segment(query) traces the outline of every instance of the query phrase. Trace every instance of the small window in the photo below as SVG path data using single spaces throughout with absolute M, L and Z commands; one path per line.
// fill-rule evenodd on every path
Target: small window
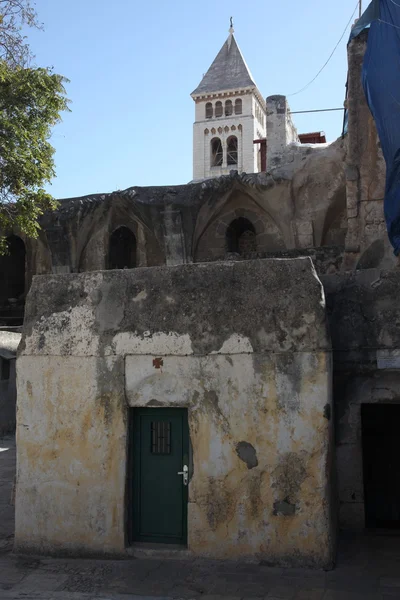
M 127 268 L 130 269 L 136 267 L 136 238 L 133 232 L 129 228 L 122 226 L 118 228 L 111 234 L 109 242 L 109 269 L 123 269 Z
M 151 454 L 171 454 L 171 423 L 162 421 L 160 422 L 156 421 L 151 423 Z
M 4 359 L 0 359 L 1 363 L 1 371 L 0 376 L 1 374 L 1 380 L 9 380 L 10 376 L 10 361 L 3 358 Z
M 240 99 L 236 99 L 235 102 L 235 114 L 238 115 L 242 114 L 242 100 Z
M 231 222 L 226 232 L 226 248 L 228 252 L 238 253 L 243 256 L 257 251 L 256 233 L 253 225 L 247 218 L 240 217 Z
M 230 165 L 237 165 L 238 163 L 238 141 L 236 136 L 230 136 L 227 140 L 227 164 Z
M 215 107 L 215 116 L 218 117 L 222 117 L 223 115 L 223 106 L 221 101 L 217 101 Z
M 225 116 L 231 116 L 233 113 L 233 105 L 231 100 L 227 100 L 225 103 Z
M 213 138 L 211 141 L 211 167 L 220 166 L 222 166 L 223 162 L 223 152 L 221 140 L 218 138 Z
M 207 119 L 212 118 L 213 116 L 213 106 L 211 102 L 207 102 L 205 108 L 205 115 Z

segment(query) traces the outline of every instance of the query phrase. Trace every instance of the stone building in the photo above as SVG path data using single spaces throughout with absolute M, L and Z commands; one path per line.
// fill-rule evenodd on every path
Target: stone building
M 228 174 L 232 168 L 241 172 L 253 173 L 261 171 L 261 148 L 254 144 L 254 140 L 260 140 L 266 137 L 266 105 L 265 100 L 259 91 L 238 46 L 231 26 L 228 38 L 199 84 L 191 95 L 195 103 L 195 120 L 193 132 L 193 179 L 196 180 Z
M 170 505 L 174 541 L 184 543 L 194 555 L 262 559 L 277 563 L 328 567 L 334 562 L 336 522 L 344 529 L 400 525 L 400 499 L 396 458 L 400 395 L 400 310 L 396 301 L 400 290 L 400 277 L 386 235 L 383 213 L 385 169 L 377 134 L 362 91 L 360 74 L 367 36 L 365 31 L 348 46 L 348 133 L 331 144 L 299 144 L 286 98 L 271 95 L 264 104 L 267 144 L 267 171 L 257 172 L 255 154 L 247 174 L 239 167 L 217 177 L 200 169 L 191 184 L 169 187 L 136 187 L 112 193 L 62 200 L 58 211 L 44 216 L 38 241 L 26 240 L 15 231 L 10 256 L 2 258 L 3 292 L 0 318 L 6 323 L 22 320 L 23 300 L 36 274 L 29 298 L 18 366 L 18 459 L 16 549 L 46 552 L 125 553 L 133 542 L 171 539 L 154 498 L 167 497 L 152 487 L 153 477 L 138 481 L 138 472 L 152 473 L 157 455 L 171 455 L 171 427 L 179 429 L 179 486 L 174 488 Z M 220 137 L 222 148 L 241 114 L 215 115 L 216 103 L 240 97 L 249 116 L 258 92 L 231 34 L 215 61 L 217 66 L 235 54 L 241 79 L 231 88 L 224 83 L 213 90 L 213 66 L 205 77 L 204 99 L 198 91 L 195 136 L 201 144 L 193 150 L 204 169 L 215 168 L 203 157 L 212 147 L 205 137 L 206 121 L 227 120 Z M 150 435 L 142 463 L 138 446 L 142 435 Z M 137 506 L 145 508 L 138 521 Z

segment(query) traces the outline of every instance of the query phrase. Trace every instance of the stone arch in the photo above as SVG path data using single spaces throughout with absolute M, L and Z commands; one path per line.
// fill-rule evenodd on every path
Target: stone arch
M 225 116 L 231 116 L 233 113 L 233 107 L 232 100 L 228 99 L 225 103 Z
M 213 167 L 218 166 L 222 166 L 223 162 L 223 149 L 221 139 L 217 137 L 213 137 L 210 143 L 211 150 L 210 155 L 210 166 Z
M 230 166 L 237 165 L 238 163 L 238 140 L 236 136 L 234 135 L 230 135 L 232 136 L 229 136 L 226 143 L 227 151 L 227 165 Z
M 251 221 L 250 221 L 244 217 L 238 217 L 232 221 L 226 230 L 226 251 L 230 253 L 237 253 L 244 256 L 250 252 L 257 252 L 257 236 L 255 228 Z
M 140 267 L 149 266 L 156 266 L 165 264 L 165 256 L 162 246 L 162 239 L 161 234 L 150 227 L 151 223 L 144 222 L 139 216 L 139 210 L 135 209 L 135 205 L 130 199 L 115 195 L 97 207 L 94 212 L 89 212 L 81 224 L 78 232 L 79 250 L 79 272 L 108 269 L 109 243 L 110 237 L 115 230 L 122 226 L 129 228 L 136 238 L 136 266 Z
M 137 265 L 137 242 L 135 234 L 126 226 L 119 226 L 111 234 L 109 239 L 108 268 L 113 269 L 135 268 Z
M 243 218 L 248 224 L 247 230 L 255 230 L 255 242 L 253 246 L 257 250 L 242 251 L 241 256 L 250 258 L 267 253 L 286 249 L 283 235 L 271 216 L 246 194 L 237 189 L 233 191 L 217 213 L 209 217 L 201 232 L 197 226 L 197 237 L 194 241 L 194 261 L 198 262 L 225 259 L 227 255 L 227 231 L 233 222 Z M 205 219 L 203 214 L 199 214 L 198 221 Z
M 235 100 L 235 115 L 241 115 L 242 113 L 242 99 L 239 98 Z

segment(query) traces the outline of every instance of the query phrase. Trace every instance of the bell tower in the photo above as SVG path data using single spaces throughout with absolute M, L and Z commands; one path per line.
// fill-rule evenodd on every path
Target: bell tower
M 259 148 L 259 144 L 253 144 L 254 140 L 266 137 L 266 105 L 249 70 L 235 39 L 232 18 L 228 37 L 224 44 L 198 86 L 191 95 L 195 103 L 195 118 L 193 136 L 193 181 L 228 174 L 231 170 L 252 173 L 261 171 Z

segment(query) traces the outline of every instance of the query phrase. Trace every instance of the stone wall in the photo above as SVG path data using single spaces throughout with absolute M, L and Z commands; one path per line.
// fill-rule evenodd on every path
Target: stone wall
M 361 405 L 368 403 L 400 403 L 400 309 L 397 300 L 400 293 L 400 270 L 382 271 L 375 269 L 322 277 L 327 301 L 327 306 L 331 327 L 334 367 L 333 391 L 334 395 L 339 507 L 339 522 L 341 527 L 347 529 L 365 529 L 361 412 Z
M 287 146 L 294 142 L 299 142 L 299 140 L 296 128 L 292 121 L 290 110 L 286 97 L 281 95 L 268 96 L 266 103 L 267 103 L 267 170 L 271 170 L 281 162 Z
M 18 465 L 15 551 L 124 554 L 126 546 L 126 503 L 127 417 L 130 407 L 187 407 L 194 464 L 190 473 L 188 516 L 188 548 L 193 555 L 223 558 L 248 558 L 289 565 L 331 566 L 334 555 L 334 531 L 332 527 L 330 481 L 332 424 L 330 343 L 325 315 L 323 290 L 309 258 L 290 260 L 267 260 L 180 266 L 40 277 L 35 279 L 27 301 L 23 340 L 18 360 L 18 413 L 17 436 Z
M 392 268 L 396 261 L 387 236 L 383 205 L 385 186 L 386 169 L 374 121 L 367 105 L 362 85 L 361 71 L 368 38 L 367 29 L 348 45 L 348 95 L 346 103 L 348 110 L 348 133 L 347 137 L 348 149 L 345 164 L 346 179 L 347 215 L 348 224 L 346 240 L 346 256 L 345 269 Z
M 296 142 L 296 132 L 290 116 L 287 100 L 283 95 L 268 97 L 267 173 L 239 174 L 236 170 L 227 175 L 180 186 L 133 187 L 123 191 L 61 200 L 58 211 L 42 216 L 39 240 L 28 240 L 22 236 L 26 250 L 25 273 L 25 295 L 35 274 L 93 271 L 109 268 L 110 235 L 121 226 L 127 226 L 135 236 L 137 245 L 137 267 L 169 265 L 226 259 L 226 231 L 232 221 L 245 215 L 257 233 L 257 256 L 277 255 L 281 252 L 339 247 L 343 258 L 340 267 L 341 271 L 374 268 L 391 268 L 395 263 L 384 224 L 383 207 L 385 167 L 374 123 L 365 100 L 361 82 L 361 68 L 366 46 L 367 31 L 348 44 L 348 134 L 331 144 L 303 145 Z M 203 162 L 205 153 L 204 130 L 218 120 L 226 137 L 225 127 L 237 127 L 236 119 L 248 119 L 252 122 L 246 130 L 246 135 L 259 137 L 257 131 L 262 124 L 253 117 L 256 112 L 264 116 L 261 103 L 256 111 L 257 100 L 250 94 L 242 94 L 244 114 L 220 119 L 205 119 L 205 97 L 196 104 L 196 126 L 201 127 L 201 136 L 195 135 L 195 155 Z M 0 323 L 15 317 L 19 324 L 23 314 L 23 299 L 17 307 L 7 304 L 10 295 L 4 292 L 5 306 L 0 306 Z M 252 165 L 258 153 L 247 139 Z

